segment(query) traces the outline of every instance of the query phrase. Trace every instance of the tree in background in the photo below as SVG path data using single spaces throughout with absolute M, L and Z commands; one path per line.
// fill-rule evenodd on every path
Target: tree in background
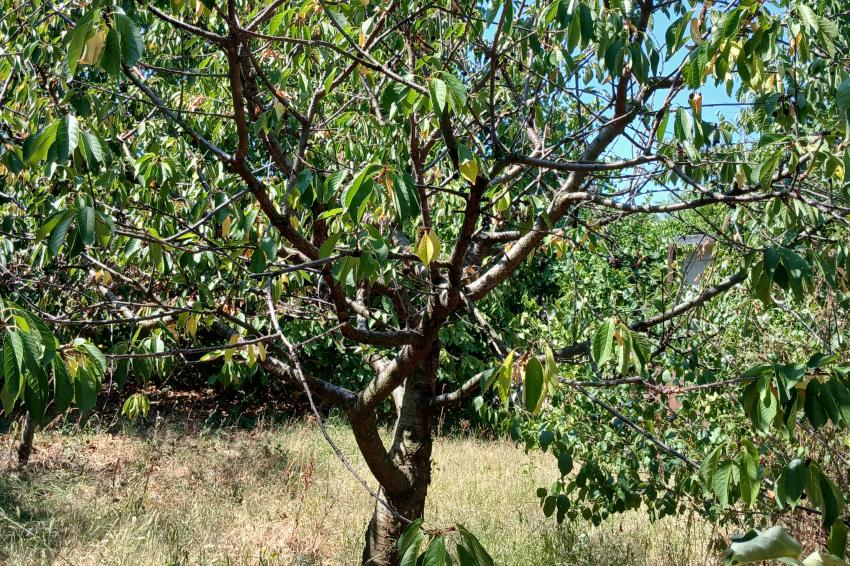
M 575 435 L 603 430 L 590 424 L 614 417 L 609 430 L 634 430 L 652 445 L 619 484 L 589 457 L 574 480 L 541 495 L 545 512 L 567 516 L 570 490 L 592 500 L 580 514 L 601 520 L 600 501 L 613 501 L 612 511 L 656 502 L 652 490 L 675 481 L 670 497 L 704 492 L 724 508 L 738 496 L 753 506 L 776 459 L 734 415 L 730 393 L 739 394 L 754 426 L 807 452 L 793 434 L 797 426 L 845 428 L 850 416 L 845 346 L 848 188 L 847 14 L 841 3 L 738 2 L 693 4 L 648 1 L 450 2 L 219 1 L 39 3 L 4 0 L 0 68 L 2 115 L 2 280 L 4 300 L 4 411 L 22 403 L 35 423 L 75 402 L 85 412 L 107 369 L 89 339 L 108 349 L 113 383 L 166 375 L 174 364 L 219 363 L 215 381 L 239 384 L 256 371 L 303 386 L 313 404 L 343 412 L 379 489 L 365 542 L 364 563 L 394 564 L 415 558 L 425 538 L 407 523 L 420 524 L 429 485 L 434 414 L 473 397 L 479 413 L 556 454 L 564 477 L 572 470 Z M 712 299 L 734 292 L 737 308 L 786 309 L 803 317 L 833 312 L 818 356 L 795 363 L 771 363 L 726 380 L 721 374 L 740 370 L 735 352 L 716 348 L 708 324 Z M 623 386 L 633 406 L 646 393 L 665 396 L 720 392 L 724 409 L 703 414 L 710 432 L 688 445 L 695 428 L 682 417 L 664 426 L 684 428 L 673 447 L 612 405 L 589 391 Z M 820 464 L 782 454 L 779 505 L 795 504 L 804 493 L 828 529 L 847 511 L 839 488 L 825 471 L 833 462 L 827 450 Z M 682 289 L 669 238 L 641 238 L 662 225 L 645 217 L 678 218 L 678 230 L 715 241 L 709 268 L 694 289 Z M 472 535 L 461 529 L 457 558 L 482 565 L 488 559 Z M 730 111 L 710 120 L 708 89 L 736 94 Z M 445 537 L 434 534 L 426 552 L 432 564 L 445 562 Z M 379 436 L 379 413 L 389 407 L 394 425 L 389 447 Z M 19 334 L 42 328 L 57 335 L 24 349 Z M 732 443 L 703 455 L 702 467 L 689 454 L 719 439 L 718 430 Z M 661 471 L 651 489 L 627 484 Z M 124 409 L 144 413 L 145 398 L 133 396 Z M 732 326 L 747 332 L 759 323 L 743 321 Z M 699 360 L 700 351 L 712 357 L 710 372 Z

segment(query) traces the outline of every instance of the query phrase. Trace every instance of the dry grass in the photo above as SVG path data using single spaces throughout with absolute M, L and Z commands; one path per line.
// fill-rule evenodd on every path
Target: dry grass
M 115 435 L 94 432 L 71 434 L 48 433 L 37 436 L 38 451 L 28 472 L 0 471 L 0 564 L 133 564 L 357 564 L 362 536 L 372 508 L 368 495 L 333 457 L 315 427 L 303 423 L 244 431 L 220 431 L 188 434 L 163 428 L 140 435 Z M 543 517 L 534 494 L 537 487 L 552 482 L 556 464 L 548 455 L 527 455 L 508 443 L 454 437 L 438 439 L 435 450 L 434 475 L 427 514 L 431 526 L 462 522 L 480 537 L 500 565 L 550 564 L 715 564 L 717 558 L 707 548 L 713 533 L 704 524 L 679 517 L 652 524 L 638 513 L 616 518 L 598 528 L 583 523 L 559 527 Z M 349 433 L 340 425 L 329 430 L 365 477 L 369 476 Z

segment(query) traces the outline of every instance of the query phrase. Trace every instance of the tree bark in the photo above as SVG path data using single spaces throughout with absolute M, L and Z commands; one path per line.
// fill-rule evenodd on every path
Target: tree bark
M 32 417 L 29 412 L 27 412 L 23 422 L 23 427 L 21 433 L 21 441 L 17 451 L 18 459 L 18 464 L 21 466 L 25 466 L 28 462 L 31 454 L 35 431 L 37 426 L 35 421 Z
M 439 346 L 435 343 L 428 356 L 422 361 L 405 381 L 389 455 L 408 480 L 403 489 L 393 490 L 381 485 L 380 494 L 395 510 L 396 515 L 379 502 L 375 503 L 374 511 L 365 536 L 365 546 L 362 561 L 365 566 L 396 566 L 399 562 L 397 542 L 408 522 L 424 516 L 426 494 L 431 481 L 431 468 L 433 411 L 427 399 L 434 394 L 439 362 Z

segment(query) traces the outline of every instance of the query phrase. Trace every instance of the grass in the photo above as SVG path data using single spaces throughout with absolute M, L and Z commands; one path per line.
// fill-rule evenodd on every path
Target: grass
M 49 432 L 37 435 L 33 462 L 27 471 L 1 470 L 11 462 L 0 461 L 0 563 L 19 564 L 129 565 L 194 564 L 356 564 L 360 556 L 362 537 L 371 512 L 371 499 L 329 451 L 315 426 L 301 422 L 243 430 L 190 431 L 161 427 L 118 435 L 95 431 L 72 433 Z M 718 558 L 709 548 L 714 534 L 706 524 L 680 516 L 651 524 L 640 512 L 619 516 L 596 528 L 583 522 L 560 527 L 542 515 L 535 494 L 536 487 L 551 484 L 557 469 L 550 455 L 526 454 L 509 443 L 462 437 L 441 437 L 435 444 L 433 483 L 428 498 L 427 525 L 435 527 L 461 522 L 474 532 L 500 565 L 715 564 Z M 370 478 L 349 432 L 341 425 L 331 425 L 329 431 L 364 477 Z

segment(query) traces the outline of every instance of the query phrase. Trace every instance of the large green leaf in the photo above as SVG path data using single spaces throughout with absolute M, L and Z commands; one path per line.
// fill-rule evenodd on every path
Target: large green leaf
M 46 159 L 49 151 L 55 142 L 62 120 L 60 119 L 53 122 L 25 140 L 23 150 L 24 164 L 28 166 L 38 164 Z
M 364 167 L 356 177 L 352 181 L 345 190 L 343 194 L 342 200 L 352 219 L 356 223 L 360 222 L 364 213 L 369 198 L 372 193 L 374 176 L 378 173 L 382 166 L 375 163 L 370 163 Z
M 48 243 L 48 248 L 51 254 L 56 255 L 65 242 L 67 232 L 74 218 L 73 212 L 69 212 L 63 215 L 56 227 L 52 231 Z
M 774 526 L 762 532 L 751 531 L 741 538 L 733 542 L 727 552 L 726 565 L 746 564 L 756 562 L 785 559 L 797 559 L 802 551 L 800 543 L 790 536 L 782 526 Z
M 409 524 L 399 538 L 397 542 L 399 553 L 401 555 L 400 566 L 416 566 L 419 555 L 419 551 L 424 538 L 421 529 L 422 520 L 420 517 Z
M 848 535 L 848 528 L 844 521 L 835 521 L 831 527 L 827 545 L 829 552 L 836 557 L 843 558 L 846 550 Z
M 94 243 L 95 239 L 95 228 L 96 216 L 94 208 L 90 206 L 82 206 L 77 213 L 77 221 L 78 233 L 84 245 L 88 246 Z
M 463 82 L 454 75 L 444 71 L 441 75 L 445 83 L 451 104 L 451 107 L 458 113 L 462 112 L 466 103 L 467 97 L 467 89 Z
M 107 34 L 103 53 L 100 60 L 99 64 L 108 74 L 114 78 L 118 78 L 121 74 L 121 49 L 120 32 L 112 27 Z
M 494 566 L 494 563 L 493 559 L 473 534 L 460 524 L 458 524 L 457 527 L 466 544 L 465 546 L 471 550 L 475 556 L 479 566 Z
M 86 41 L 90 35 L 95 18 L 100 18 L 100 10 L 91 10 L 84 15 L 76 24 L 73 30 L 68 33 L 68 40 L 67 57 L 66 61 L 69 71 L 69 78 L 73 76 L 76 71 L 80 57 L 82 56 Z
M 809 469 L 805 462 L 798 458 L 791 461 L 781 476 L 781 480 L 783 484 L 783 490 L 788 502 L 796 502 L 802 495 L 809 480 Z
M 429 90 L 432 107 L 435 113 L 439 116 L 446 110 L 447 96 L 447 86 L 445 82 L 438 78 L 432 78 L 429 82 Z
M 93 373 L 91 367 L 87 364 L 81 364 L 78 368 L 74 381 L 75 391 L 75 403 L 81 412 L 86 413 L 95 408 L 99 385 L 99 381 Z
M 504 404 L 507 401 L 511 388 L 513 369 L 514 350 L 511 350 L 499 368 L 498 377 L 496 381 L 501 399 Z
M 24 375 L 26 383 L 24 398 L 27 410 L 37 423 L 43 424 L 45 411 L 49 397 L 49 379 L 41 360 L 42 356 L 42 350 L 38 340 L 30 332 L 25 332 L 20 335 L 23 348 L 25 370 Z
M 733 465 L 731 461 L 727 461 L 718 465 L 716 470 L 712 477 L 712 489 L 719 503 L 722 507 L 726 507 L 729 503 L 729 492 L 730 482 L 732 478 Z
M 63 360 L 59 358 L 53 360 L 54 390 L 54 408 L 56 412 L 61 413 L 66 411 L 74 397 L 74 384 Z
M 424 566 L 444 566 L 447 562 L 448 555 L 443 536 L 436 536 L 430 542 L 426 550 L 422 564 Z
M 130 66 L 135 65 L 142 56 L 144 49 L 144 43 L 138 28 L 129 16 L 117 7 L 113 13 L 115 21 L 116 27 L 120 35 L 120 42 L 122 59 L 123 64 Z
M 536 412 L 543 395 L 544 381 L 544 374 L 542 364 L 536 356 L 530 357 L 525 369 L 525 380 L 524 384 L 525 406 L 526 410 L 532 412 Z
M 3 370 L 4 382 L 3 386 L 4 396 L 4 410 L 7 414 L 11 412 L 12 407 L 24 388 L 24 382 L 22 372 L 24 360 L 23 345 L 19 333 L 13 330 L 6 331 L 3 341 Z
M 602 323 L 594 334 L 591 346 L 591 353 L 597 366 L 603 366 L 607 360 L 611 357 L 613 350 L 613 345 L 615 326 L 615 322 L 610 319 Z
M 413 178 L 408 174 L 393 174 L 391 178 L 392 186 L 393 204 L 400 221 L 416 218 L 420 213 L 419 196 Z
M 58 163 L 65 163 L 77 147 L 79 138 L 79 124 L 75 116 L 68 114 L 59 123 L 56 136 L 56 158 Z

